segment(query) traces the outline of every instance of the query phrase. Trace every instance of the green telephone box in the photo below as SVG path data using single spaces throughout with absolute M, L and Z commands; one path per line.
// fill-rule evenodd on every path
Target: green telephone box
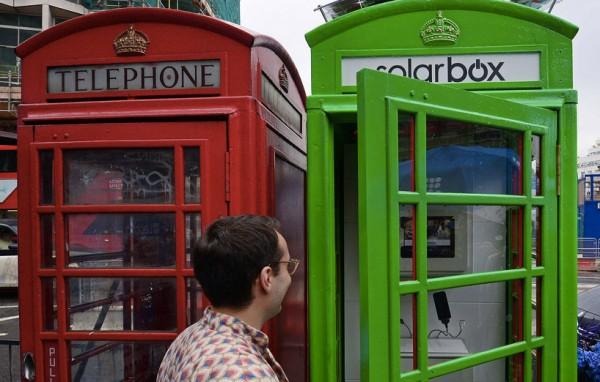
M 572 88 L 572 40 L 578 28 L 551 15 L 501 0 L 396 0 L 357 10 L 320 26 L 306 35 L 312 53 L 312 95 L 308 100 L 308 218 L 310 325 L 310 371 L 312 381 L 576 381 L 576 93 Z

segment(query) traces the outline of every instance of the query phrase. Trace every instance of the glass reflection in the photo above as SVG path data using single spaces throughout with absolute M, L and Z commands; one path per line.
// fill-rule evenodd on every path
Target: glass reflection
M 497 271 L 522 267 L 522 211 L 521 207 L 469 205 L 430 205 L 428 206 L 427 227 L 427 267 L 429 277 L 437 277 L 450 275 Z M 401 209 L 400 251 L 401 255 L 401 278 L 407 278 L 411 276 L 412 258 L 415 253 L 411 232 L 406 228 L 413 225 L 413 220 L 408 216 L 402 217 Z M 507 252 L 514 255 L 508 257 Z
M 42 296 L 42 312 L 43 330 L 57 330 L 57 312 L 56 289 L 56 278 L 41 278 Z
M 193 248 L 196 242 L 201 236 L 201 213 L 186 213 L 185 216 L 185 242 L 186 264 L 188 267 L 192 267 L 192 254 Z
M 414 227 L 416 206 L 410 205 L 400 205 L 399 209 L 400 223 L 399 243 L 400 249 L 400 280 L 416 279 L 416 262 L 412 259 L 415 259 L 415 252 L 416 248 L 413 243 L 415 243 L 415 232 Z
M 55 234 L 54 225 L 54 215 L 47 214 L 40 216 L 40 249 L 41 255 L 42 267 L 52 268 L 56 266 L 56 256 L 54 234 Z
M 202 313 L 204 309 L 202 298 L 202 292 L 201 288 L 199 284 L 195 278 L 186 278 L 186 293 L 187 307 L 186 311 L 187 315 L 187 324 L 188 326 L 198 321 L 202 317 Z
M 65 217 L 67 237 L 65 241 L 69 267 L 100 267 L 104 268 L 143 267 L 173 267 L 175 263 L 175 215 L 166 213 L 148 214 L 144 213 L 118 214 L 106 213 L 108 214 L 72 214 Z
M 70 345 L 71 359 L 71 380 L 79 382 L 88 381 L 107 381 L 111 382 L 124 381 L 134 381 L 155 382 L 157 375 L 158 369 L 169 345 L 169 342 L 127 342 L 105 341 L 71 341 Z
M 69 293 L 69 330 L 93 330 L 97 331 L 112 330 L 126 331 L 131 330 L 159 330 L 174 331 L 176 327 L 176 308 L 175 279 L 167 278 L 69 278 L 67 282 Z
M 522 194 L 521 179 L 522 133 L 513 131 L 464 122 L 450 120 L 433 117 L 429 117 L 427 121 L 427 152 L 426 160 L 427 186 L 428 192 L 499 194 Z
M 39 201 L 41 205 L 47 205 L 54 204 L 54 152 L 51 150 L 43 150 L 39 152 L 39 161 L 40 201 Z
M 412 294 L 408 295 L 404 295 L 400 297 L 400 340 L 401 368 L 401 372 L 405 372 L 413 370 L 417 368 L 417 358 L 413 356 L 417 353 L 417 340 L 416 338 L 417 318 L 414 313 L 416 310 L 416 295 Z
M 184 167 L 185 189 L 185 203 L 200 203 L 200 180 L 201 182 L 200 173 L 200 149 L 196 147 L 197 148 L 184 148 Z
M 65 179 L 64 183 L 65 187 L 64 196 L 66 204 L 110 204 L 133 203 L 174 203 L 174 162 L 172 149 L 146 149 L 99 149 L 69 150 L 64 152 Z
M 533 135 L 531 141 L 531 154 L 532 156 L 531 161 L 532 177 L 531 182 L 532 192 L 532 196 L 541 195 L 541 186 L 542 188 L 541 179 L 541 139 L 539 136 Z
M 415 137 L 414 131 L 415 119 L 414 115 L 399 113 L 398 116 L 398 145 L 399 177 L 399 190 L 404 191 L 414 191 L 415 187 L 414 168 L 414 163 L 415 151 L 414 147 Z

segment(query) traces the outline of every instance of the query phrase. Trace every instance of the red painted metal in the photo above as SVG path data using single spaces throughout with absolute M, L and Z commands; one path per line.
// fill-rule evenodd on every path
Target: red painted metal
M 169 10 L 130 8 L 93 14 L 67 21 L 30 39 L 17 49 L 23 68 L 23 102 L 19 109 L 18 136 L 19 154 L 20 250 L 23 255 L 20 262 L 21 353 L 33 352 L 38 380 L 50 380 L 55 372 L 60 380 L 73 380 L 82 375 L 87 364 L 100 360 L 104 353 L 122 357 L 124 378 L 149 381 L 158 363 L 149 355 L 164 349 L 208 301 L 187 287 L 194 274 L 186 258 L 186 235 L 197 234 L 186 229 L 186 214 L 200 213 L 202 228 L 221 215 L 246 213 L 278 215 L 294 256 L 304 260 L 279 318 L 266 326 L 273 350 L 288 372 L 291 381 L 308 381 L 305 218 L 306 120 L 304 108 L 305 94 L 296 69 L 285 50 L 274 40 L 212 18 Z M 166 62 L 188 60 L 220 60 L 220 86 L 213 88 L 48 93 L 46 79 L 49 68 L 58 67 Z M 69 264 L 75 243 L 82 249 L 95 246 L 85 235 L 103 214 L 173 214 L 174 261 L 166 266 L 74 267 Z M 69 153 L 111 150 L 151 150 L 164 149 L 172 153 L 174 194 L 166 202 L 124 203 L 120 191 L 124 181 L 115 170 L 95 175 L 86 184 L 85 192 L 71 195 L 68 180 Z M 132 24 L 151 40 L 146 56 L 115 56 L 112 41 Z M 186 178 L 183 162 L 186 148 L 199 148 L 201 201 L 186 203 L 184 189 Z M 101 279 L 119 290 L 97 298 L 82 298 L 79 284 Z M 122 327 L 103 331 L 101 325 L 80 320 L 82 313 L 91 312 L 98 317 L 110 311 Z M 105 248 L 114 253 L 131 249 L 120 232 L 104 233 Z M 290 77 L 285 90 L 279 77 L 283 70 Z M 82 216 L 70 230 L 66 227 L 72 216 Z M 53 217 L 53 229 L 48 228 L 48 217 L 43 226 L 40 216 Z M 156 259 L 163 255 L 151 249 L 144 250 Z M 152 298 L 154 305 L 145 304 L 144 298 Z M 115 303 L 121 310 L 104 308 Z M 289 112 L 299 124 L 291 125 Z M 273 96 L 282 104 L 265 100 Z M 270 85 L 270 94 L 261 93 Z M 45 153 L 43 164 L 39 153 Z

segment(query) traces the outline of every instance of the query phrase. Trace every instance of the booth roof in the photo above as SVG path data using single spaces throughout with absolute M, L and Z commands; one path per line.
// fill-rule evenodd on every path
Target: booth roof
M 381 18 L 386 18 L 396 14 L 409 13 L 423 11 L 454 10 L 468 10 L 505 15 L 537 24 L 561 34 L 570 39 L 574 37 L 578 30 L 577 26 L 550 14 L 526 6 L 503 0 L 397 0 L 375 5 L 343 15 L 308 32 L 305 36 L 309 46 L 313 47 L 321 42 L 356 26 Z
M 16 53 L 20 58 L 24 58 L 49 43 L 71 34 L 80 32 L 84 30 L 112 24 L 139 22 L 153 22 L 170 23 L 178 25 L 186 25 L 211 31 L 228 37 L 250 48 L 255 47 L 264 47 L 269 49 L 282 59 L 297 86 L 304 103 L 306 96 L 299 73 L 289 54 L 281 44 L 271 37 L 257 33 L 239 25 L 216 18 L 183 11 L 168 9 L 130 7 L 93 13 L 68 20 L 30 38 L 16 48 Z

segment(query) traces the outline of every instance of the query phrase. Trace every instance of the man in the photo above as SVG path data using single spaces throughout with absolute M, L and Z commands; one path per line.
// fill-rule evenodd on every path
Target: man
M 291 283 L 291 277 L 298 267 L 298 260 L 291 259 L 286 241 L 278 231 L 278 221 L 269 217 L 245 215 L 221 218 L 213 223 L 195 246 L 193 254 L 195 275 L 212 306 L 205 309 L 203 317 L 180 334 L 170 346 L 161 364 L 157 380 L 161 382 L 184 381 L 203 381 L 226 382 L 242 381 L 273 382 L 288 381 L 284 372 L 267 347 L 269 338 L 259 330 L 265 322 L 280 312 L 282 301 Z

